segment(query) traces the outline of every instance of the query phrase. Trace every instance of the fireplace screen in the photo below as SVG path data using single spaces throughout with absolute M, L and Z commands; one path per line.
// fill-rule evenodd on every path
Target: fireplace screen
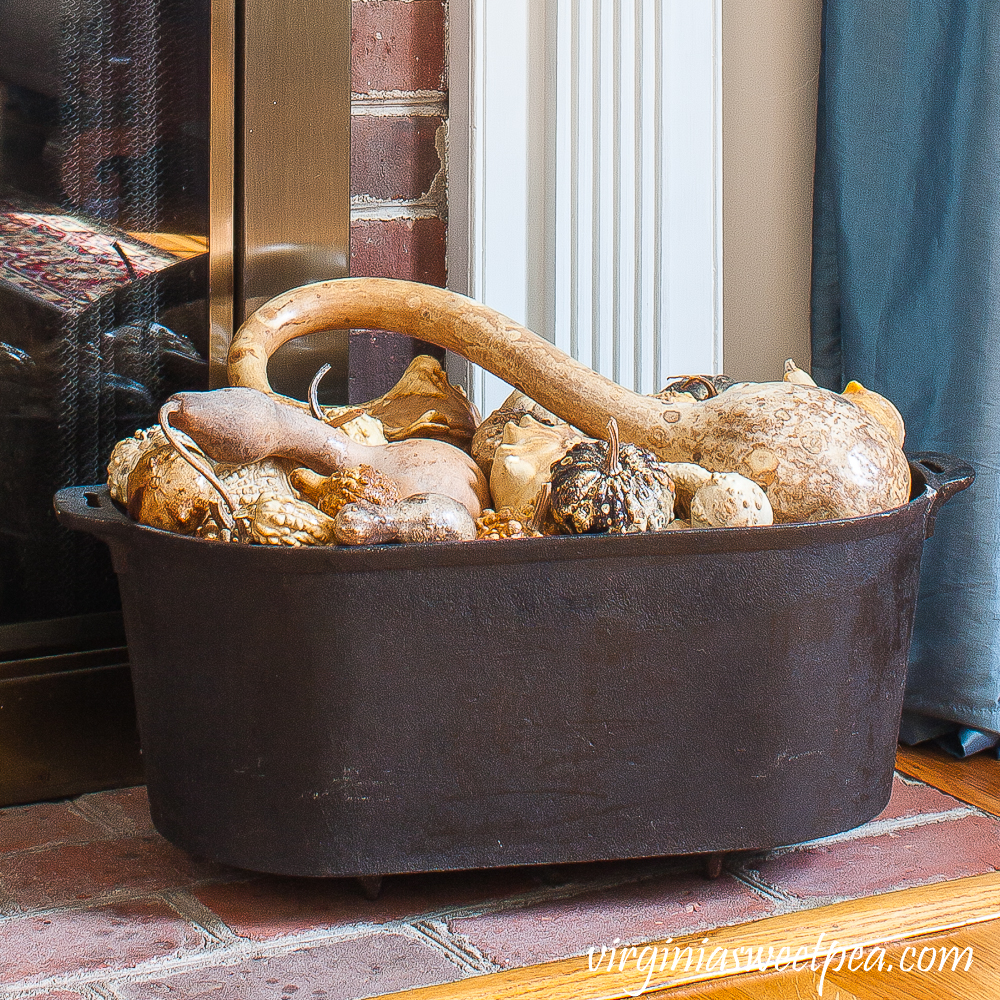
M 5 0 L 0 7 L 0 624 L 104 612 L 117 608 L 116 588 L 105 548 L 57 526 L 51 508 L 52 493 L 62 486 L 103 480 L 110 452 L 116 440 L 152 423 L 161 400 L 178 389 L 207 387 L 208 92 L 209 0 Z

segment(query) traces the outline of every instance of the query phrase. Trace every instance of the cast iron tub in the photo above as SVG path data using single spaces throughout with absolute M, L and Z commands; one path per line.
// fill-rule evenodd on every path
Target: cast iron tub
M 854 827 L 877 815 L 889 799 L 922 547 L 942 503 L 972 482 L 973 469 L 947 456 L 925 453 L 911 459 L 915 498 L 899 509 L 861 518 L 773 527 L 362 548 L 288 549 L 207 542 L 136 525 L 118 510 L 103 487 L 64 489 L 54 499 L 61 522 L 107 541 L 119 576 L 153 821 L 165 837 L 200 857 L 274 874 L 349 876 L 760 849 L 809 840 Z

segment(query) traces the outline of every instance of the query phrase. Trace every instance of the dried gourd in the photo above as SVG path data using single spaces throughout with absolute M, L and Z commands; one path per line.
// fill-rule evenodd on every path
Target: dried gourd
M 268 457 L 283 457 L 323 475 L 366 464 L 393 478 L 403 497 L 429 491 L 450 496 L 464 505 L 475 518 L 489 503 L 489 487 L 481 471 L 466 453 L 444 441 L 429 439 L 409 439 L 378 446 L 366 446 L 350 440 L 340 429 L 331 427 L 295 406 L 252 388 L 223 388 L 208 392 L 183 392 L 170 397 L 159 412 L 161 425 L 186 431 L 215 462 L 248 463 Z
M 713 473 L 706 484 L 697 490 L 690 504 L 690 521 L 692 527 L 741 527 L 769 525 L 773 523 L 773 512 L 767 496 L 759 486 L 738 473 Z
M 667 472 L 651 453 L 632 444 L 620 445 L 617 423 L 612 417 L 608 425 L 608 442 L 584 442 L 573 447 L 552 469 L 551 512 L 558 524 L 571 533 L 638 533 L 664 529 L 673 518 L 674 486 Z
M 402 497 L 398 488 L 393 480 L 369 466 L 363 465 L 324 477 L 304 468 L 294 470 L 290 477 L 291 484 L 305 499 L 330 517 L 336 517 L 340 510 L 351 503 L 364 502 L 382 505 L 397 503 Z
M 862 409 L 886 430 L 897 446 L 902 448 L 905 441 L 905 425 L 899 410 L 885 397 L 867 388 L 857 381 L 851 381 L 845 388 L 842 396 Z M 816 383 L 809 374 L 798 368 L 793 359 L 787 359 L 784 366 L 784 382 L 815 387 Z
M 319 369 L 310 386 L 309 395 L 310 409 L 314 417 L 332 426 L 341 428 L 359 443 L 373 445 L 419 437 L 441 439 L 466 451 L 481 420 L 478 410 L 470 401 L 462 387 L 452 385 L 438 361 L 427 355 L 420 355 L 412 361 L 395 387 L 379 399 L 355 406 L 320 407 L 317 391 L 319 382 L 332 367 L 328 364 Z M 377 426 L 380 440 L 360 437 L 365 420 Z M 298 402 L 279 397 L 294 405 Z M 350 433 L 350 427 L 354 427 L 358 433 Z
M 229 465 L 219 464 L 215 466 L 215 471 L 230 497 L 237 506 L 252 506 L 264 495 L 294 497 L 289 480 L 288 464 L 285 460 L 268 458 L 261 461 L 242 465 Z
M 662 464 L 673 482 L 675 487 L 675 516 L 689 518 L 691 501 L 698 490 L 709 482 L 713 474 L 700 466 L 692 463 L 673 463 L 667 462 Z
M 144 451 L 128 477 L 125 500 L 128 514 L 132 519 L 148 526 L 182 534 L 195 534 L 205 521 L 211 518 L 218 495 L 209 480 L 191 465 L 184 457 L 169 444 Z
M 789 358 L 784 362 L 784 368 L 783 381 L 794 384 L 816 387 L 817 383 L 812 378 L 810 374 L 801 369 L 795 364 L 794 360 Z
M 532 504 L 519 508 L 503 507 L 495 511 L 488 509 L 476 520 L 477 537 L 481 539 L 500 540 L 529 537 L 541 537 L 543 532 L 532 529 L 531 524 L 535 513 Z
M 505 400 L 503 404 L 479 425 L 471 443 L 471 455 L 487 477 L 491 478 L 496 453 L 503 440 L 505 429 L 510 423 L 517 424 L 527 415 L 539 424 L 551 427 L 560 425 L 569 426 L 521 392 L 515 391 Z
M 381 420 L 388 441 L 398 441 L 416 437 L 441 439 L 466 451 L 481 420 L 478 410 L 470 401 L 462 387 L 452 385 L 438 361 L 427 355 L 418 355 L 410 364 L 394 388 L 378 399 L 362 405 L 364 411 Z
M 899 447 L 903 446 L 905 439 L 905 425 L 899 410 L 885 397 L 865 387 L 857 381 L 851 381 L 844 389 L 843 396 L 864 410 L 884 427 Z
M 113 500 L 128 505 L 128 479 L 141 457 L 148 452 L 168 445 L 167 439 L 158 424 L 149 428 L 136 430 L 134 435 L 118 442 L 113 450 L 107 467 L 108 477 L 107 482 L 109 493 Z M 196 444 L 188 437 L 178 432 L 182 440 L 195 452 L 199 451 Z
M 551 482 L 546 482 L 539 490 L 533 501 L 518 508 L 504 507 L 497 510 L 485 510 L 482 516 L 476 520 L 477 537 L 481 539 L 498 540 L 541 537 L 545 535 L 560 534 L 559 530 L 551 516 L 550 504 L 551 492 Z
M 374 446 L 387 444 L 389 440 L 385 432 L 385 428 L 380 420 L 364 412 L 357 413 L 355 408 L 344 407 L 352 412 L 350 418 L 339 424 L 335 414 L 327 419 L 331 426 L 336 426 L 344 432 L 348 438 L 360 444 Z M 335 410 L 340 408 L 331 408 Z
M 424 493 L 408 497 L 393 505 L 380 505 L 362 502 L 345 506 L 334 520 L 334 528 L 338 542 L 347 545 L 381 544 L 388 542 L 414 543 L 421 542 L 468 541 L 476 538 L 476 524 L 466 507 L 448 496 Z
M 735 380 L 724 374 L 715 375 L 694 375 L 682 376 L 673 380 L 658 393 L 653 394 L 653 398 L 667 401 L 679 394 L 685 394 L 695 400 L 702 401 L 713 397 L 735 385 Z
M 529 414 L 525 414 L 518 423 L 509 422 L 505 425 L 501 443 L 495 453 L 490 480 L 490 486 L 495 508 L 508 507 L 515 509 L 531 504 L 544 484 L 550 481 L 552 465 L 563 457 L 571 447 L 586 439 L 576 429 L 563 422 L 553 426 L 541 423 Z
M 336 543 L 333 519 L 324 514 L 308 503 L 288 496 L 265 496 L 260 498 L 252 508 L 252 515 L 249 519 L 250 537 L 259 544 L 293 546 L 328 545 Z
M 740 383 L 702 402 L 680 392 L 667 401 L 639 395 L 612 382 L 507 317 L 446 289 L 389 279 L 351 278 L 313 284 L 282 294 L 258 309 L 234 336 L 228 358 L 229 382 L 268 390 L 267 361 L 276 349 L 291 339 L 327 329 L 390 329 L 457 352 L 501 377 L 588 435 L 602 435 L 609 418 L 617 418 L 623 439 L 650 449 L 660 461 L 693 462 L 715 472 L 737 471 L 765 488 L 778 522 L 811 521 L 868 515 L 907 503 L 910 493 L 910 474 L 906 456 L 883 427 L 845 397 L 818 387 L 788 383 Z
M 108 477 L 107 482 L 109 493 L 112 499 L 124 504 L 127 504 L 127 484 L 129 476 L 142 456 L 148 451 L 166 444 L 165 438 L 157 442 L 151 439 L 150 431 L 140 429 L 136 431 L 133 437 L 126 438 L 118 442 L 112 452 L 107 469 Z
M 280 459 L 265 459 L 248 465 L 216 465 L 214 470 L 224 491 L 216 494 L 219 499 L 213 506 L 213 516 L 204 522 L 196 533 L 200 538 L 230 542 L 234 540 L 234 533 L 240 540 L 248 541 L 250 524 L 247 515 L 263 496 L 296 499 L 289 481 L 287 463 Z M 227 517 L 225 511 L 231 504 L 232 511 L 239 515 L 235 523 L 231 514 Z
M 887 431 L 898 447 L 902 448 L 905 441 L 905 425 L 899 410 L 885 397 L 867 388 L 857 381 L 850 381 L 844 390 L 842 396 L 861 408 Z M 784 366 L 784 381 L 800 385 L 817 386 L 809 374 L 798 368 L 793 359 L 787 359 Z

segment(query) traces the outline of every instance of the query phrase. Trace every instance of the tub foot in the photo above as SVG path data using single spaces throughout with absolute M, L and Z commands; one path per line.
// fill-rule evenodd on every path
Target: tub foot
M 705 858 L 704 871 L 706 878 L 713 880 L 719 878 L 722 874 L 724 858 L 724 854 L 719 853 L 710 855 Z
M 383 876 L 368 876 L 364 877 L 357 877 L 355 881 L 362 895 L 369 900 L 374 900 L 378 899 L 381 893 L 383 885 Z

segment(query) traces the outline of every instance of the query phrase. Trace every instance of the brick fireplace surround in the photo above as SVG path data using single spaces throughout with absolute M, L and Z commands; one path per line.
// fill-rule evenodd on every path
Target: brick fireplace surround
M 447 118 L 446 5 L 442 0 L 354 0 L 352 7 L 353 82 L 351 183 L 352 187 L 351 274 L 355 276 L 395 277 L 444 286 L 446 282 L 446 219 L 445 123 Z M 352 333 L 350 364 L 353 403 L 376 397 L 392 387 L 416 352 L 440 353 L 434 348 L 415 348 L 411 339 L 383 332 L 359 331 Z

